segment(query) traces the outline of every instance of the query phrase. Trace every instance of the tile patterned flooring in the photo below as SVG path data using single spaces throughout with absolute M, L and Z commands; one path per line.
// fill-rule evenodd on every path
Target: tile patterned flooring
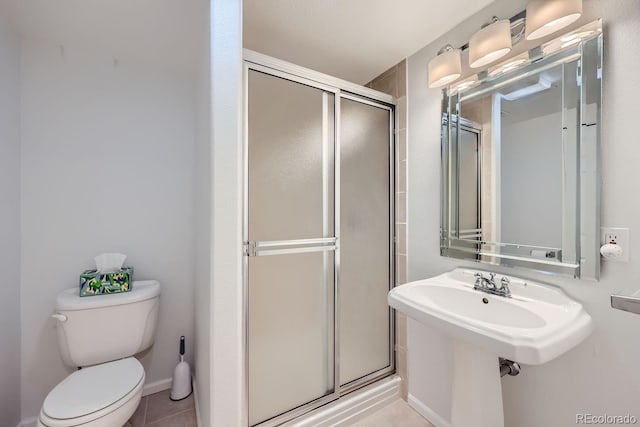
M 382 408 L 352 425 L 352 427 L 432 427 L 434 426 L 411 408 L 404 400 L 399 399 Z
M 143 397 L 137 410 L 129 421 L 130 427 L 197 427 L 193 393 L 186 399 L 176 402 L 170 400 L 170 390 L 168 390 Z
M 137 410 L 129 421 L 130 427 L 197 427 L 193 394 L 188 398 L 178 402 L 174 402 L 169 399 L 169 390 L 143 397 Z M 353 424 L 352 427 L 434 427 L 430 423 L 411 408 L 405 401 L 399 399 L 395 401 Z

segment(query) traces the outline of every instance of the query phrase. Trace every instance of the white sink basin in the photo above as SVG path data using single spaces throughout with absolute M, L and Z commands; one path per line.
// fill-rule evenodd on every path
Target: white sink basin
M 498 356 L 525 364 L 537 365 L 545 363 L 573 348 L 588 336 L 592 329 L 592 320 L 579 303 L 571 299 L 560 290 L 532 282 L 510 277 L 512 298 L 493 295 L 473 289 L 474 277 L 471 271 L 458 269 L 433 278 L 409 283 L 395 288 L 389 293 L 388 301 L 391 306 L 415 320 L 441 329 L 455 337 L 471 342 Z
M 453 339 L 453 352 L 451 427 L 504 427 L 501 384 L 498 362 L 499 356 L 523 364 L 540 365 L 558 357 L 583 341 L 592 331 L 592 321 L 581 305 L 559 290 L 545 285 L 510 277 L 511 298 L 489 294 L 472 289 L 475 280 L 473 271 L 458 269 L 433 278 L 409 283 L 395 288 L 389 292 L 388 301 L 392 307 L 413 319 L 448 334 Z M 497 282 L 502 276 L 496 276 Z

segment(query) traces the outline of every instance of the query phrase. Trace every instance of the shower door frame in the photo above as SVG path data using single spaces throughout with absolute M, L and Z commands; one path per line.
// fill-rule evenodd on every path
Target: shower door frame
M 390 257 L 389 268 L 389 290 L 396 285 L 395 170 L 395 99 L 389 95 L 252 51 L 244 48 L 243 63 L 243 145 L 242 184 L 243 192 L 242 201 L 243 223 L 242 227 L 243 251 L 242 279 L 243 295 L 242 311 L 243 355 L 243 411 L 246 415 L 246 427 L 248 427 L 249 362 L 248 303 L 249 278 L 248 274 L 250 253 L 253 249 L 249 241 L 249 212 L 248 208 L 249 188 L 249 175 L 248 95 L 249 71 L 256 71 L 328 92 L 334 94 L 334 232 L 335 239 L 334 286 L 334 344 L 333 348 L 334 374 L 333 392 L 255 425 L 255 427 L 270 427 L 280 425 L 336 400 L 349 393 L 395 373 L 395 311 L 389 306 L 389 366 L 380 369 L 343 385 L 340 384 L 340 330 L 339 326 L 340 250 L 340 141 L 341 98 L 369 105 L 389 111 L 389 250 Z

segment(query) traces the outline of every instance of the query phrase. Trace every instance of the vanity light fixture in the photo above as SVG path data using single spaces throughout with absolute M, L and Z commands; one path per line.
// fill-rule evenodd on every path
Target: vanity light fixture
M 429 88 L 437 88 L 442 87 L 458 79 L 461 75 L 461 53 L 460 49 L 454 49 L 451 45 L 447 45 L 439 51 L 437 56 L 430 61 L 428 65 L 428 84 Z
M 530 0 L 527 5 L 526 10 L 526 40 L 535 40 L 544 37 L 557 31 L 569 25 L 577 20 L 582 14 L 582 0 Z
M 491 63 L 508 54 L 512 48 L 511 25 L 509 19 L 501 20 L 494 16 L 491 22 L 473 35 L 469 41 L 469 63 L 472 68 L 479 68 Z
M 461 60 L 461 51 L 468 49 L 469 68 L 482 68 L 494 63 L 512 51 L 513 44 L 517 43 L 524 37 L 529 41 L 542 38 L 558 31 L 579 19 L 582 14 L 583 7 L 582 0 L 529 0 L 526 9 L 510 19 L 500 19 L 494 16 L 490 22 L 486 24 L 471 37 L 468 44 L 458 49 L 448 45 L 439 51 L 437 56 L 428 63 L 428 88 L 440 88 L 448 85 L 459 79 L 462 73 Z M 542 46 L 543 52 L 553 51 L 571 46 L 592 35 L 595 32 L 590 30 L 585 32 L 570 34 Z M 498 66 L 488 70 L 491 77 L 507 73 L 523 64 L 520 62 L 503 66 Z M 464 86 L 459 89 L 464 91 Z

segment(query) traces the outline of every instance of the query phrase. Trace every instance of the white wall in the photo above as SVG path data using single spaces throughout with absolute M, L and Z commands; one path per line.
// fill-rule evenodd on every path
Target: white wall
M 210 425 L 211 371 L 211 356 L 210 352 L 211 336 L 211 244 L 212 240 L 211 227 L 212 176 L 211 163 L 212 150 L 211 145 L 211 107 L 210 44 L 207 39 L 202 49 L 202 59 L 198 69 L 196 97 L 197 102 L 196 119 L 196 139 L 195 226 L 197 230 L 196 236 L 195 271 L 195 366 L 194 370 L 196 393 L 198 404 L 199 425 L 204 426 Z M 209 21 L 208 15 L 204 17 L 208 25 Z
M 580 412 L 639 415 L 640 371 L 637 366 L 640 355 L 640 316 L 614 310 L 609 307 L 609 295 L 623 288 L 640 288 L 640 239 L 633 231 L 640 229 L 640 200 L 637 196 L 637 183 L 639 178 L 640 148 L 636 140 L 637 103 L 640 98 L 640 81 L 638 77 L 640 42 L 640 9 L 636 0 L 585 0 L 585 22 L 600 16 L 604 19 L 605 31 L 604 107 L 602 149 L 603 171 L 602 225 L 631 227 L 630 263 L 626 264 L 604 264 L 600 283 L 535 274 L 524 270 L 497 270 L 555 284 L 583 304 L 595 321 L 595 329 L 591 337 L 573 350 L 546 365 L 538 367 L 525 366 L 520 376 L 503 378 L 506 425 L 510 427 L 562 427 L 575 424 L 575 413 Z M 440 94 L 438 90 L 428 90 L 426 83 L 427 62 L 443 44 L 462 45 L 491 15 L 510 16 L 523 9 L 526 1 L 498 0 L 489 7 L 409 58 L 409 143 L 409 279 L 414 280 L 432 276 L 460 265 L 476 265 L 439 257 L 440 115 Z M 411 364 L 427 362 L 411 343 L 425 339 L 428 333 L 423 326 L 409 330 L 409 371 L 410 393 L 425 394 L 430 391 L 430 383 L 437 383 L 441 379 L 435 377 L 412 375 Z M 427 346 L 447 348 L 447 342 L 432 336 Z
M 7 23 L 0 16 L 0 243 L 0 421 L 0 425 L 13 427 L 18 424 L 20 417 L 20 255 L 20 122 L 19 108 L 20 104 L 19 89 L 20 47 L 19 40 Z
M 113 60 L 113 53 L 64 47 L 44 42 L 24 41 L 22 53 L 21 113 L 22 151 L 21 173 L 22 209 L 21 287 L 22 335 L 22 418 L 26 419 L 37 415 L 46 394 L 71 371 L 60 360 L 53 321 L 48 316 L 53 312 L 56 293 L 66 288 L 77 286 L 79 272 L 93 265 L 92 257 L 102 252 L 117 251 L 128 255 L 127 264 L 135 266 L 135 279 L 158 279 L 162 285 L 160 316 L 155 345 L 142 358 L 148 384 L 170 378 L 177 359 L 178 339 L 181 334 L 187 335 L 189 359 L 194 339 L 194 232 L 195 88 L 192 76 L 173 73 L 142 64 Z M 102 328 L 128 328 L 114 319 L 114 325 L 96 325 L 96 334 Z
M 210 400 L 211 420 L 209 425 L 218 427 L 244 425 L 247 421 L 247 411 L 243 393 L 245 381 L 244 372 L 243 330 L 242 249 L 242 138 L 242 6 L 241 2 L 211 0 L 211 7 L 211 103 L 212 132 L 211 136 L 212 158 L 211 251 L 212 260 L 210 306 L 211 319 L 210 340 L 211 369 Z

